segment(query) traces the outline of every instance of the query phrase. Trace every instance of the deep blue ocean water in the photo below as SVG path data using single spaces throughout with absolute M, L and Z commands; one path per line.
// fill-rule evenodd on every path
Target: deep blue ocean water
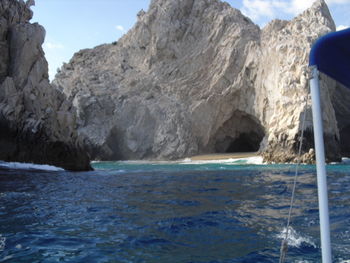
M 209 262 L 213 263 L 244 262 L 278 262 L 281 237 L 286 224 L 294 173 L 294 165 L 244 165 L 225 163 L 194 164 L 188 163 L 105 162 L 93 164 L 95 171 L 76 173 L 64 171 L 45 171 L 7 168 L 0 171 L 0 262 L 161 262 Z M 301 166 L 297 187 L 295 208 L 292 223 L 293 231 L 287 256 L 287 262 L 320 262 L 320 247 L 315 166 Z M 350 258 L 350 164 L 328 165 L 328 177 L 334 262 L 347 262 Z

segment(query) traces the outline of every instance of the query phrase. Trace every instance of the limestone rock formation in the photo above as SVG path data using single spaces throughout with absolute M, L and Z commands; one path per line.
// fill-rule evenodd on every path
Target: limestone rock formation
M 33 24 L 29 23 L 33 13 L 28 7 L 33 3 L 14 0 L 1 0 L 0 5 L 0 125 L 0 160 L 27 162 L 56 165 L 71 170 L 87 170 L 91 169 L 88 156 L 79 141 L 75 130 L 76 126 L 76 116 L 71 104 L 66 99 L 65 95 L 60 91 L 50 86 L 48 79 L 48 67 L 41 46 L 44 40 L 45 32 L 44 28 L 37 23 Z
M 263 100 L 256 104 L 262 106 L 258 112 L 262 112 L 267 116 L 263 119 L 268 135 L 266 139 L 267 145 L 264 149 L 264 156 L 266 160 L 278 162 L 293 161 L 298 148 L 303 115 L 306 114 L 304 149 L 307 157 L 313 157 L 307 153 L 313 146 L 312 118 L 311 113 L 311 101 L 308 97 L 309 91 L 308 78 L 309 80 L 308 59 L 311 46 L 320 36 L 335 30 L 335 25 L 325 2 L 321 0 L 315 2 L 313 6 L 289 22 L 276 20 L 267 25 L 262 31 L 261 38 L 261 51 L 258 64 L 258 70 L 256 82 L 257 97 Z M 323 76 L 322 87 L 323 111 L 327 156 L 329 160 L 340 160 L 338 129 L 331 98 L 331 94 L 334 90 L 335 82 Z M 304 109 L 306 103 L 308 109 Z
M 309 9 L 291 21 L 274 20 L 262 30 L 230 5 L 218 0 L 152 0 L 148 12 L 139 12 L 137 24 L 117 42 L 77 52 L 69 63 L 64 65 L 54 80 L 54 85 L 66 94 L 77 110 L 79 135 L 87 140 L 92 159 L 175 159 L 202 153 L 247 151 L 261 151 L 267 161 L 285 162 L 294 160 L 297 148 L 297 139 L 301 129 L 301 116 L 310 114 L 310 101 L 306 108 L 304 103 L 308 100 L 308 55 L 312 44 L 319 36 L 336 29 L 324 0 L 319 0 Z M 333 160 L 339 158 L 339 135 L 332 100 L 335 83 L 327 79 L 323 97 L 328 145 L 328 157 Z M 312 132 L 309 118 L 305 126 L 306 133 L 304 159 L 308 162 L 312 157 Z

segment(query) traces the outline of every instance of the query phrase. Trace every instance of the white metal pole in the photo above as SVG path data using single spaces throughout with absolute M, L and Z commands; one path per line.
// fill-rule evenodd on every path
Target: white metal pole
M 321 104 L 319 82 L 319 72 L 316 67 L 312 67 L 312 74 L 310 82 L 311 93 L 312 103 L 312 108 L 314 131 L 314 136 L 316 156 L 317 176 L 319 209 L 320 227 L 321 242 L 322 258 L 323 263 L 332 263 L 331 248 L 330 234 L 329 213 L 328 204 L 327 181 L 326 176 L 325 157 L 322 119 Z

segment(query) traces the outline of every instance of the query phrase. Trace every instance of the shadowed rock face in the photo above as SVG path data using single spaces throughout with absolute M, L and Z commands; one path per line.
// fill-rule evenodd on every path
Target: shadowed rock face
M 311 104 L 308 95 L 308 55 L 312 44 L 319 36 L 336 29 L 324 0 L 319 0 L 309 9 L 291 21 L 274 20 L 262 30 L 231 6 L 218 0 L 152 0 L 148 12 L 140 12 L 135 26 L 116 43 L 103 45 L 76 53 L 69 63 L 64 65 L 54 81 L 54 85 L 66 94 L 77 110 L 79 135 L 87 140 L 92 157 L 96 159 L 143 159 L 147 158 L 174 159 L 202 153 L 260 150 L 267 161 L 293 161 L 296 155 L 297 137 L 301 129 L 301 117 L 306 113 L 309 117 Z M 329 146 L 328 156 L 333 160 L 339 158 L 339 134 L 331 99 L 336 83 L 326 79 L 323 97 L 326 134 Z M 310 161 L 313 156 L 309 149 L 313 145 L 308 136 L 308 146 L 304 148 L 304 159 Z M 305 130 L 311 130 L 311 119 L 307 118 Z M 305 109 L 305 101 L 309 102 Z
M 334 107 L 336 118 L 338 124 L 340 141 L 341 152 L 342 156 L 346 157 L 350 157 L 350 109 L 349 105 L 350 97 L 350 90 L 344 87 L 340 84 L 337 84 L 336 88 L 332 94 L 332 102 Z
M 76 118 L 71 103 L 67 101 L 65 95 L 60 91 L 50 86 L 48 79 L 48 68 L 41 46 L 44 40 L 45 34 L 44 28 L 37 24 L 28 23 L 32 16 L 32 12 L 22 1 L 10 0 L 1 0 L 0 5 L 0 127 L 0 160 L 11 161 L 29 162 L 43 164 L 50 164 L 62 167 L 69 170 L 87 170 L 91 169 L 88 156 L 80 145 L 75 129 L 76 125 Z

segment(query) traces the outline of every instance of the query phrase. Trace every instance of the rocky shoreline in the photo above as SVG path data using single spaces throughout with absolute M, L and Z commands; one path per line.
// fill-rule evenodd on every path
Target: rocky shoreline
M 0 160 L 6 161 L 45 164 L 49 164 L 75 171 L 91 170 L 89 158 L 83 142 L 79 139 L 76 130 L 76 119 L 75 112 L 63 93 L 50 85 L 48 78 L 48 68 L 42 47 L 45 36 L 45 29 L 36 23 L 32 24 L 29 21 L 33 15 L 30 6 L 22 1 L 10 0 L 1 0 L 0 5 L 0 128 Z

